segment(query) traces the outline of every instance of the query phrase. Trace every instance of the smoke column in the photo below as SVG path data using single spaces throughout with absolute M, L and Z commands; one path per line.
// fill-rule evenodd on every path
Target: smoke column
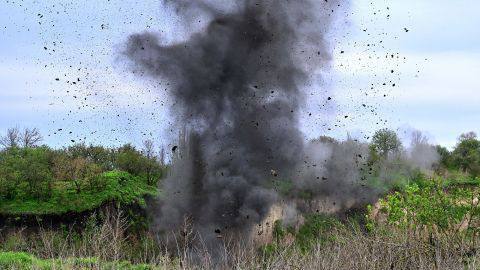
M 202 16 L 210 21 L 207 27 L 180 44 L 166 45 L 153 33 L 135 34 L 129 37 L 124 53 L 135 67 L 150 76 L 170 83 L 170 92 L 175 104 L 173 108 L 178 126 L 185 126 L 189 132 L 186 151 L 176 163 L 169 177 L 164 181 L 163 188 L 165 192 L 158 210 L 158 225 L 160 230 L 175 230 L 181 225 L 185 216 L 191 216 L 195 227 L 207 240 L 214 239 L 218 231 L 231 230 L 239 232 L 248 231 L 262 220 L 280 195 L 272 188 L 271 182 L 310 176 L 315 182 L 319 178 L 309 173 L 299 173 L 306 156 L 305 138 L 299 129 L 299 113 L 304 103 L 305 97 L 301 91 L 320 69 L 328 69 L 331 59 L 331 29 L 338 15 L 342 14 L 348 1 L 324 0 L 207 1 L 180 1 L 165 1 L 173 7 L 186 23 L 194 23 L 195 16 Z M 305 186 L 308 181 L 304 179 L 301 183 Z

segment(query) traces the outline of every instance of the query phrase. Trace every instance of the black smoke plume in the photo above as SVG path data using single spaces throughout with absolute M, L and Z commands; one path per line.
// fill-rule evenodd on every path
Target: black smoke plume
M 314 173 L 300 172 L 307 155 L 305 139 L 299 128 L 299 114 L 305 99 L 302 89 L 308 86 L 320 69 L 328 69 L 332 56 L 331 29 L 338 16 L 344 12 L 348 1 L 334 0 L 295 0 L 191 1 L 166 1 L 186 23 L 195 23 L 197 18 L 208 18 L 209 24 L 199 32 L 192 34 L 185 42 L 167 46 L 155 33 L 141 33 L 130 36 L 124 53 L 138 69 L 150 76 L 170 83 L 170 92 L 175 104 L 172 109 L 177 117 L 177 126 L 185 126 L 189 132 L 186 149 L 175 163 L 170 176 L 163 183 L 164 194 L 158 211 L 158 226 L 163 231 L 176 230 L 183 222 L 186 215 L 193 220 L 194 227 L 208 240 L 213 239 L 224 230 L 240 232 L 247 231 L 263 220 L 271 207 L 281 196 L 275 189 L 272 183 L 284 181 L 299 181 L 303 187 L 319 181 Z M 307 177 L 313 179 L 297 179 Z

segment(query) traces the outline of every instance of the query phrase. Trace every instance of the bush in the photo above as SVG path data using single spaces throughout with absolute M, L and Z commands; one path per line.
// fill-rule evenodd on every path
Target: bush
M 0 198 L 9 199 L 17 198 L 34 199 L 40 200 L 48 198 L 51 194 L 51 190 L 53 182 L 53 175 L 51 170 L 51 166 L 53 153 L 51 149 L 47 147 L 40 147 L 38 148 L 10 148 L 4 151 L 0 152 L 0 181 L 2 184 L 2 188 L 0 188 Z
M 105 203 L 113 201 L 117 202 L 123 205 L 136 204 L 141 206 L 145 206 L 144 195 L 157 195 L 157 187 L 148 185 L 145 180 L 140 177 L 132 175 L 126 172 L 114 171 L 101 174 L 96 181 L 101 182 L 104 188 L 92 191 L 84 189 L 79 193 L 76 192 L 77 188 L 73 183 L 67 182 L 63 185 L 52 189 L 52 195 L 46 200 L 40 201 L 33 199 L 18 198 L 11 200 L 6 200 L 0 201 L 0 213 L 5 214 L 32 214 L 36 215 L 49 214 L 63 214 L 69 212 L 81 212 L 94 209 Z
M 447 191 L 444 187 L 444 183 L 441 179 L 420 181 L 407 185 L 403 192 L 396 192 L 380 200 L 381 211 L 387 215 L 387 222 L 391 225 L 414 229 L 421 228 L 439 229 L 443 231 L 451 230 L 463 220 L 468 212 L 472 217 L 477 214 L 477 208 L 471 203 L 474 196 L 472 190 L 462 188 L 454 189 Z
M 126 145 L 118 149 L 110 149 L 99 146 L 86 146 L 82 143 L 70 147 L 58 150 L 53 150 L 46 146 L 38 147 L 10 147 L 0 150 L 0 201 L 21 201 L 30 202 L 34 200 L 47 202 L 54 201 L 60 197 L 66 198 L 71 196 L 72 187 L 76 194 L 105 190 L 109 180 L 102 177 L 103 173 L 110 171 L 124 171 L 151 186 L 156 186 L 163 173 L 163 168 L 151 152 L 148 157 L 130 145 Z
M 321 214 L 312 214 L 305 217 L 305 223 L 300 227 L 296 235 L 296 243 L 300 249 L 304 252 L 310 251 L 314 245 L 319 244 L 325 243 L 333 240 L 328 232 L 332 231 L 335 228 L 341 226 L 341 224 L 336 218 L 329 216 Z

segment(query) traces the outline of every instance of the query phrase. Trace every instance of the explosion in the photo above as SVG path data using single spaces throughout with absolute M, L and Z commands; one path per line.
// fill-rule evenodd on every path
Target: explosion
M 160 81 L 168 81 L 175 105 L 172 109 L 177 117 L 177 125 L 186 127 L 189 133 L 182 156 L 175 163 L 169 176 L 163 183 L 164 194 L 159 205 L 157 223 L 159 231 L 175 230 L 183 223 L 185 215 L 191 217 L 195 228 L 207 242 L 213 241 L 220 231 L 248 232 L 263 220 L 274 204 L 287 199 L 292 200 L 305 188 L 313 195 L 354 196 L 359 194 L 345 192 L 358 178 L 358 156 L 366 150 L 339 146 L 329 155 L 327 149 L 319 149 L 327 144 L 307 143 L 299 127 L 299 114 L 305 103 L 304 87 L 312 87 L 310 82 L 322 71 L 328 71 L 332 57 L 332 27 L 346 9 L 347 2 L 338 0 L 323 1 L 305 0 L 258 1 L 244 0 L 227 5 L 213 1 L 167 1 L 186 22 L 194 21 L 195 14 L 208 17 L 209 25 L 180 44 L 165 45 L 155 33 L 142 33 L 129 36 L 124 54 L 132 63 L 134 68 Z M 287 196 L 276 191 L 276 183 L 292 183 L 292 190 Z

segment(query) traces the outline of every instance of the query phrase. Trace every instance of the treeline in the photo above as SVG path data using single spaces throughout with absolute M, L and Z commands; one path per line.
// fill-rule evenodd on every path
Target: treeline
M 466 173 L 473 177 L 477 177 L 480 176 L 480 141 L 478 138 L 477 134 L 473 132 L 469 132 L 459 136 L 457 143 L 454 149 L 450 151 L 446 148 L 441 146 L 437 146 L 437 151 L 440 156 L 440 163 L 444 169 L 449 170 L 458 170 L 464 173 Z
M 474 178 L 480 176 L 480 141 L 476 133 L 472 132 L 462 134 L 457 138 L 457 143 L 452 150 L 448 150 L 446 147 L 439 145 L 434 146 L 429 143 L 427 138 L 419 131 L 415 131 L 410 134 L 410 147 L 405 147 L 395 132 L 387 129 L 382 129 L 375 133 L 369 145 L 369 163 L 374 164 L 384 160 L 403 156 L 407 151 L 411 161 L 424 168 L 427 163 L 430 163 L 435 171 L 440 174 L 444 174 L 453 171 L 458 171 Z
M 361 180 L 367 180 L 369 186 L 380 186 L 384 183 L 387 189 L 408 183 L 412 179 L 422 177 L 422 175 L 434 173 L 441 176 L 468 179 L 474 179 L 480 176 L 480 141 L 474 131 L 459 135 L 457 144 L 450 150 L 443 146 L 431 144 L 426 136 L 419 131 L 413 131 L 409 134 L 405 134 L 408 138 L 408 144 L 402 141 L 395 131 L 388 129 L 382 129 L 375 132 L 368 142 L 360 142 L 350 138 L 344 142 L 340 142 L 333 138 L 327 137 L 321 137 L 317 140 L 329 146 L 344 146 L 342 147 L 330 147 L 333 152 L 339 152 L 335 155 L 336 165 L 341 164 L 340 159 L 349 159 L 354 153 L 357 157 L 355 159 L 362 174 Z M 344 164 L 340 166 L 345 169 L 348 164 Z M 356 150 L 351 152 L 352 147 Z
M 102 188 L 106 183 L 102 179 L 102 174 L 109 171 L 123 171 L 135 176 L 139 176 L 149 185 L 155 186 L 165 170 L 163 151 L 155 151 L 154 143 L 148 140 L 143 143 L 142 149 L 138 149 L 129 143 L 117 148 L 111 148 L 100 146 L 78 144 L 60 149 L 53 149 L 41 143 L 43 138 L 37 129 L 27 129 L 21 130 L 13 128 L 8 130 L 4 136 L 0 136 L 0 200 L 31 199 L 45 200 L 50 197 L 54 188 L 63 185 L 68 185 L 72 192 L 94 191 Z M 442 146 L 432 146 L 425 137 L 419 131 L 411 134 L 409 146 L 404 146 L 395 132 L 387 129 L 383 129 L 376 132 L 369 143 L 360 143 L 365 150 L 360 156 L 368 161 L 368 167 L 364 168 L 365 178 L 379 177 L 384 178 L 392 178 L 396 175 L 405 175 L 406 171 L 412 168 L 432 168 L 442 174 L 455 171 L 474 177 L 480 176 L 480 141 L 475 133 L 471 132 L 461 135 L 455 148 L 451 151 Z M 322 136 L 319 140 L 325 143 L 340 144 L 335 139 Z
M 3 147 L 0 151 L 0 200 L 30 199 L 47 200 L 52 196 L 52 191 L 63 186 L 74 187 L 72 192 L 78 193 L 102 189 L 106 183 L 101 176 L 107 171 L 123 171 L 140 177 L 149 185 L 156 185 L 164 170 L 162 154 L 156 153 L 153 142 L 149 140 L 144 142 L 143 149 L 137 149 L 129 143 L 117 148 L 109 148 L 101 146 L 78 144 L 60 149 L 53 149 L 45 145 L 40 145 L 42 137 L 38 129 L 26 129 L 22 131 L 16 128 L 7 130 L 6 135 L 0 138 L 0 143 Z

